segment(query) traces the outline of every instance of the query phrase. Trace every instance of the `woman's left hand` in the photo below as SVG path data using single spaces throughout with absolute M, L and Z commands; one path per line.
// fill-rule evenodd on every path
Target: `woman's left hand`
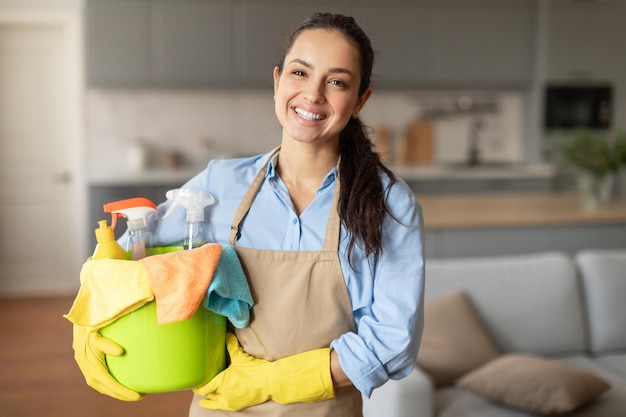
M 330 371 L 330 348 L 317 349 L 286 357 L 273 362 L 256 358 L 247 354 L 240 345 L 235 335 L 228 332 L 226 339 L 231 365 L 206 384 L 195 388 L 194 392 L 206 398 L 199 403 L 203 408 L 236 411 L 272 400 L 284 404 L 300 402 L 316 402 L 333 398 L 335 394 Z

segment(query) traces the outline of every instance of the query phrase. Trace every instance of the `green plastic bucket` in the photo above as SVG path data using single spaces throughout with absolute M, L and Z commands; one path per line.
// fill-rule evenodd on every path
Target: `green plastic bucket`
M 103 336 L 114 341 L 124 348 L 124 354 L 117 356 L 106 355 L 106 360 L 109 371 L 116 380 L 128 388 L 141 393 L 157 393 L 179 391 L 189 389 L 206 382 L 225 368 L 226 352 L 225 348 L 226 318 L 200 306 L 192 317 L 186 320 L 162 325 L 157 325 L 156 302 L 152 301 L 139 309 L 127 314 L 100 330 Z M 155 254 L 181 250 L 180 246 L 179 247 L 155 248 Z

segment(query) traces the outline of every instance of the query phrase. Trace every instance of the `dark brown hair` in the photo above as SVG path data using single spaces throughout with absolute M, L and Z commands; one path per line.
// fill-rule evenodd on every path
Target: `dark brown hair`
M 389 211 L 385 203 L 385 189 L 379 174 L 383 172 L 390 178 L 389 187 L 396 181 L 394 175 L 383 163 L 377 153 L 373 151 L 373 145 L 360 118 L 351 118 L 340 134 L 339 147 L 341 158 L 339 168 L 341 184 L 338 209 L 341 220 L 350 233 L 350 239 L 348 247 L 348 259 L 352 260 L 351 255 L 355 244 L 363 244 L 366 258 L 371 255 L 378 256 L 382 251 L 382 227 L 385 216 Z M 374 54 L 369 38 L 351 17 L 338 14 L 316 13 L 301 23 L 287 40 L 287 46 L 278 65 L 279 73 L 282 73 L 285 58 L 299 34 L 306 30 L 323 29 L 339 32 L 357 48 L 360 56 L 361 78 L 358 94 L 362 96 L 370 86 L 374 58 Z

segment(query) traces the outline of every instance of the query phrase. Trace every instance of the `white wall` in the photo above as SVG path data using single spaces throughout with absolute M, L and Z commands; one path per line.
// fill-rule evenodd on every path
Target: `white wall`
M 88 158 L 90 169 L 99 171 L 112 168 L 125 168 L 127 151 L 139 140 L 158 154 L 174 151 L 181 151 L 192 161 L 196 152 L 201 151 L 198 141 L 209 140 L 214 144 L 216 156 L 227 155 L 253 154 L 266 151 L 280 142 L 280 128 L 274 116 L 272 92 L 216 92 L 160 90 L 89 90 L 86 94 L 86 135 L 88 139 Z
M 180 151 L 193 163 L 196 154 L 202 151 L 199 142 L 208 138 L 214 145 L 213 156 L 249 155 L 267 151 L 280 143 L 281 130 L 275 116 L 271 90 L 267 92 L 250 91 L 226 92 L 160 90 L 103 90 L 91 89 L 86 92 L 86 135 L 88 142 L 88 166 L 95 171 L 126 169 L 130 150 L 139 140 L 155 150 L 154 164 L 158 166 L 161 154 L 173 151 Z M 490 115 L 482 143 L 483 157 L 488 160 L 519 161 L 523 159 L 523 99 L 520 93 L 505 92 L 498 95 L 502 107 L 498 114 Z M 382 124 L 388 125 L 397 136 L 402 135 L 408 122 L 418 117 L 426 99 L 437 97 L 454 101 L 458 93 L 442 92 L 375 92 L 366 106 L 361 116 L 365 123 L 374 128 Z M 465 157 L 471 117 L 458 116 L 436 122 L 436 162 L 462 161 Z

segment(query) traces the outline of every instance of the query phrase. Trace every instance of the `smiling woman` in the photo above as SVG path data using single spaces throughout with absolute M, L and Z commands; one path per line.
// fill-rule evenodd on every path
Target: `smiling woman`
M 315 144 L 319 149 L 324 141 L 332 141 L 328 146 L 337 149 L 339 134 L 351 117 L 356 117 L 370 95 L 370 88 L 363 94 L 358 94 L 360 79 L 360 61 L 358 52 L 352 43 L 338 32 L 324 29 L 308 30 L 301 34 L 286 55 L 284 68 L 277 67 L 274 71 L 275 108 L 278 119 L 283 127 L 283 152 L 293 141 Z
M 205 170 L 186 183 L 183 188 L 205 190 L 214 196 L 217 203 L 207 209 L 207 241 L 234 247 L 254 298 L 249 326 L 233 329 L 226 337 L 230 365 L 211 380 L 195 388 L 189 417 L 225 416 L 230 415 L 326 417 L 332 415 L 362 417 L 362 395 L 369 397 L 376 387 L 409 374 L 415 364 L 423 322 L 424 258 L 424 239 L 421 207 L 405 182 L 390 171 L 375 152 L 359 115 L 371 94 L 370 83 L 374 54 L 369 39 L 351 17 L 318 12 L 300 24 L 288 41 L 282 58 L 274 71 L 275 112 L 282 129 L 279 146 L 265 154 L 247 158 L 212 160 Z M 174 215 L 166 218 L 158 216 L 150 226 L 155 245 L 170 246 L 183 238 L 185 218 Z M 112 396 L 120 390 L 100 363 L 87 370 L 92 386 Z M 77 350 L 90 343 L 77 341 Z M 167 202 L 158 211 L 166 212 Z
M 274 71 L 275 111 L 283 130 L 281 153 L 291 153 L 294 148 L 309 154 L 313 153 L 317 155 L 311 166 L 320 167 L 319 175 L 306 178 L 293 168 L 301 166 L 302 160 L 294 160 L 296 166 L 290 166 L 291 159 L 283 158 L 276 168 L 286 184 L 298 213 L 302 212 L 315 197 L 316 190 L 324 176 L 335 163 L 338 150 L 339 136 L 351 117 L 357 117 L 360 110 L 365 104 L 371 92 L 369 88 L 362 95 L 358 95 L 360 79 L 360 61 L 358 53 L 354 45 L 338 32 L 325 29 L 315 29 L 301 33 L 286 55 L 284 68 L 277 67 Z M 321 161 L 325 166 L 319 166 Z

